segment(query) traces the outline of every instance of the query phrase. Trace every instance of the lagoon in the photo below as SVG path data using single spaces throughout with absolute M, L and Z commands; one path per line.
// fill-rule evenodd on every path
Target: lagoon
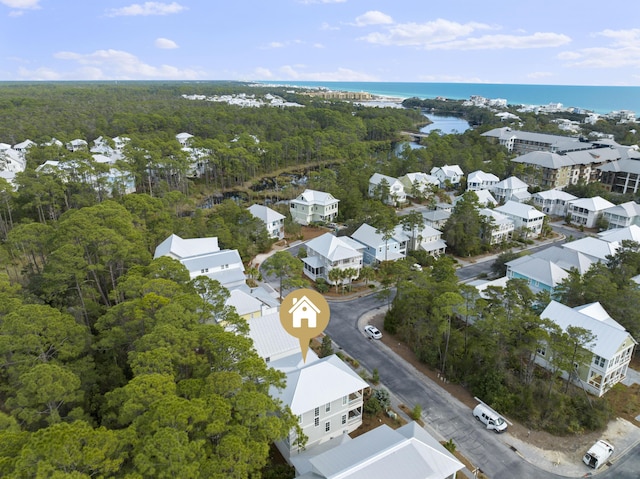
M 435 130 L 439 130 L 441 134 L 460 134 L 469 129 L 470 129 L 470 125 L 466 120 L 449 116 L 441 116 L 430 114 L 423 115 L 428 118 L 432 123 L 420 129 L 420 132 L 428 134 Z

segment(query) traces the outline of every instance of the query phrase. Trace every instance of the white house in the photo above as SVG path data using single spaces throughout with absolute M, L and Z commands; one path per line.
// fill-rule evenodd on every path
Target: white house
M 621 243 L 614 241 L 609 241 L 604 239 L 587 236 L 561 245 L 565 248 L 580 252 L 587 256 L 595 261 L 606 261 L 608 256 L 614 256 Z M 611 239 L 611 237 L 602 237 L 605 238 Z
M 363 256 L 364 246 L 360 243 L 348 237 L 337 237 L 330 233 L 326 233 L 322 235 L 306 242 L 304 245 L 307 251 L 307 257 L 302 260 L 304 264 L 304 274 L 314 281 L 320 278 L 324 279 L 331 284 L 335 283 L 329 280 L 329 274 L 331 270 L 336 268 L 343 269 L 353 268 L 356 272 L 350 279 L 352 280 L 358 277 L 363 264 Z
M 405 203 L 407 200 L 407 196 L 404 185 L 396 178 L 376 173 L 371 176 L 369 180 L 368 193 L 369 197 L 375 197 L 384 193 L 383 189 L 388 189 L 388 193 L 385 198 L 382 199 L 384 203 L 395 206 Z
M 438 178 L 440 182 L 440 186 L 444 187 L 448 184 L 455 185 L 459 184 L 464 174 L 460 167 L 457 165 L 445 165 L 441 167 L 433 167 L 430 172 L 430 174 Z
M 598 219 L 603 213 L 607 209 L 616 205 L 599 196 L 589 198 L 581 198 L 568 202 L 568 213 L 571 217 L 571 222 L 589 228 L 594 228 Z
M 218 245 L 217 237 L 183 239 L 177 235 L 172 234 L 157 246 L 153 257 L 168 256 L 177 260 L 187 268 L 192 279 L 198 276 L 205 276 L 218 281 L 224 287 L 229 290 L 246 286 L 246 278 L 243 264 L 238 251 L 229 249 L 221 250 Z
M 416 240 L 416 249 L 423 250 L 431 256 L 437 257 L 445 253 L 446 247 L 446 241 L 442 239 L 442 232 L 426 224 L 421 230 L 416 232 L 415 236 Z M 408 231 L 407 234 L 411 239 L 412 236 L 412 232 Z
M 503 205 L 493 209 L 494 210 L 507 216 L 514 222 L 515 230 L 521 230 L 525 232 L 527 237 L 537 237 L 541 234 L 544 218 L 546 215 L 532 206 L 514 201 L 508 201 Z
M 617 228 L 605 231 L 598 233 L 599 238 L 607 242 L 619 244 L 624 240 L 628 240 L 633 241 L 640 243 L 640 226 L 636 225 L 632 225 L 622 228 Z
M 24 156 L 28 150 L 30 148 L 37 145 L 34 141 L 28 139 L 14 145 L 13 146 L 13 150 L 17 151 L 19 153 Z
M 416 172 L 412 173 L 408 173 L 398 178 L 398 179 L 402 184 L 407 195 L 408 196 L 415 196 L 416 192 L 422 195 L 430 191 L 430 188 L 435 187 L 439 187 L 440 183 L 439 179 L 435 176 L 420 172 Z
M 478 213 L 486 217 L 490 224 L 490 238 L 485 237 L 481 238 L 487 243 L 492 245 L 501 243 L 510 240 L 515 229 L 514 221 L 508 216 L 497 211 L 488 208 L 484 208 Z
M 305 449 L 309 450 L 332 439 L 352 432 L 362 424 L 363 404 L 363 393 L 369 386 L 362 378 L 339 358 L 333 355 L 319 359 L 313 355 L 307 356 L 307 362 L 283 371 L 286 375 L 286 387 L 282 389 L 272 388 L 271 395 L 290 408 L 293 414 L 298 417 L 298 424 L 307 439 Z M 275 443 L 286 460 L 290 459 L 301 451 L 297 438 L 296 429 L 292 429 L 288 437 Z M 271 366 L 278 369 L 278 363 L 271 362 Z
M 255 217 L 259 219 L 264 223 L 268 233 L 271 238 L 282 239 L 284 238 L 284 224 L 285 216 L 272 209 L 262 205 L 254 204 L 248 208 L 249 212 Z
M 180 144 L 183 147 L 189 147 L 190 145 L 190 140 L 195 136 L 191 134 L 186 132 L 182 132 L 175 135 L 176 139 Z
M 307 225 L 317 222 L 331 222 L 337 217 L 339 200 L 333 197 L 331 194 L 314 190 L 307 189 L 296 198 L 290 201 L 290 211 L 293 221 L 303 225 Z
M 5 144 L 8 148 L 0 148 L 0 178 L 3 178 L 13 185 L 13 183 L 16 173 L 24 171 L 26 167 L 26 160 L 25 156 L 9 146 Z
M 434 228 L 438 230 L 442 230 L 442 229 L 451 215 L 451 211 L 437 210 L 423 211 L 422 214 L 425 224 Z
M 479 190 L 467 190 L 469 191 L 473 191 L 477 198 L 479 204 L 484 207 L 488 207 L 497 206 L 499 203 L 497 199 L 492 195 L 490 191 L 485 189 Z M 457 204 L 465 195 L 461 195 L 456 197 L 455 197 L 453 201 L 453 205 Z
M 640 205 L 632 200 L 606 209 L 602 211 L 603 218 L 607 221 L 609 229 L 620 228 L 624 228 L 633 225 L 640 225 Z
M 512 176 L 494 184 L 490 190 L 497 200 L 502 203 L 509 201 L 525 202 L 532 196 L 528 193 L 528 185 L 517 177 Z
M 78 151 L 88 150 L 88 144 L 86 140 L 82 139 L 74 139 L 67 143 L 66 146 L 67 149 L 73 152 Z
M 244 319 L 251 320 L 265 316 L 279 311 L 279 300 L 275 297 L 271 296 L 262 286 L 248 289 L 240 288 L 233 289 L 229 291 L 229 296 L 225 302 L 225 306 L 234 307 L 238 315 Z
M 363 253 L 363 262 L 367 265 L 375 265 L 384 261 L 395 261 L 406 257 L 407 249 L 409 238 L 407 233 L 402 231 L 401 227 L 394 229 L 392 236 L 385 240 L 382 232 L 376 232 L 376 228 L 365 223 L 364 222 L 350 237 L 362 244 L 364 248 Z
M 595 337 L 593 342 L 585 346 L 589 353 L 589 360 L 576 365 L 575 374 L 572 374 L 572 381 L 592 394 L 600 397 L 616 384 L 625 378 L 634 348 L 637 343 L 630 333 L 610 316 L 598 302 L 571 308 L 556 301 L 552 301 L 541 314 L 541 318 L 549 319 L 558 325 L 565 332 L 570 326 L 584 328 L 591 332 Z M 540 348 L 536 361 L 544 367 L 548 367 L 554 352 L 544 343 Z M 568 376 L 567 372 L 563 372 L 564 378 Z
M 421 479 L 455 479 L 457 472 L 463 469 L 464 465 L 435 439 L 415 422 L 411 422 L 395 430 L 386 425 L 381 425 L 370 431 L 353 439 L 346 435 L 334 439 L 321 448 L 312 448 L 290 458 L 299 479 L 361 478 L 374 479 L 402 478 Z
M 467 191 L 476 191 L 489 189 L 499 182 L 499 178 L 495 175 L 490 173 L 486 173 L 481 170 L 477 170 L 467 175 Z
M 568 203 L 573 200 L 577 200 L 577 197 L 569 193 L 556 189 L 537 192 L 532 195 L 534 205 L 547 215 L 565 217 L 568 210 Z

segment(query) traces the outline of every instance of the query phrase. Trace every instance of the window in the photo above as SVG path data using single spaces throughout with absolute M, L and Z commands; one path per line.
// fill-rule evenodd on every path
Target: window
M 315 417 L 314 422 L 314 426 L 317 427 L 319 426 L 319 417 Z
M 341 424 L 344 425 L 347 423 L 347 416 L 345 413 L 343 416 L 342 414 L 341 420 Z
M 314 411 L 314 415 L 315 417 L 319 417 L 320 408 L 318 407 L 316 407 Z
M 208 273 L 209 271 L 209 269 L 207 268 L 203 268 L 205 269 L 201 269 L 201 273 Z
M 600 367 L 604 367 L 606 360 L 605 362 L 605 358 L 603 358 L 597 355 L 594 355 L 594 363 L 595 365 Z
M 303 416 L 302 415 L 298 415 L 298 423 L 301 424 L 303 420 Z
M 325 412 L 330 412 L 331 408 L 331 404 L 329 401 L 327 404 L 326 402 L 325 408 Z
M 330 422 L 326 422 L 325 425 L 325 432 L 330 432 L 331 428 L 331 424 Z
M 347 405 L 348 401 L 348 397 L 346 394 L 344 397 L 343 395 L 342 401 L 342 405 Z

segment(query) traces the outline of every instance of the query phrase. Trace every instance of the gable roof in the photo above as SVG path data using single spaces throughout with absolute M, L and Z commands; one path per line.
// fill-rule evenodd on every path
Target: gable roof
M 613 358 L 622 344 L 630 338 L 635 342 L 628 332 L 620 324 L 613 320 L 599 303 L 592 303 L 572 308 L 552 300 L 541 314 L 541 318 L 546 318 L 553 321 L 566 331 L 569 326 L 582 327 L 592 332 L 596 337 L 591 346 L 587 348 L 592 353 L 607 359 Z
M 188 239 L 184 239 L 174 234 L 172 234 L 157 246 L 154 255 L 154 259 L 163 256 L 168 255 L 178 259 L 183 259 L 219 251 L 218 241 L 217 237 L 196 238 Z
M 480 182 L 484 183 L 491 182 L 498 182 L 499 178 L 495 175 L 491 173 L 487 173 L 481 170 L 477 170 L 467 175 L 467 184 L 471 183 Z
M 299 368 L 287 374 L 285 389 L 272 388 L 271 395 L 281 400 L 284 405 L 288 405 L 295 416 L 312 410 L 316 407 L 338 399 L 370 386 L 356 373 L 339 358 L 334 354 L 303 365 Z
M 528 188 L 528 184 L 518 178 L 514 176 L 505 179 L 499 182 L 492 187 L 492 189 L 502 189 L 513 190 L 526 189 Z
M 567 248 L 563 248 L 556 246 L 552 246 L 550 247 L 535 253 L 532 256 L 551 261 L 567 272 L 573 268 L 577 269 L 580 274 L 584 274 L 591 266 L 596 261 L 591 257 L 590 257 L 581 252 Z
M 249 328 L 249 336 L 253 342 L 253 346 L 259 356 L 265 360 L 293 355 L 297 355 L 297 359 L 301 359 L 300 344 L 298 338 L 293 337 L 285 330 L 280 321 L 279 312 L 269 314 L 247 321 Z
M 554 169 L 559 169 L 565 167 L 569 167 L 573 165 L 573 161 L 565 155 L 561 155 L 557 153 L 553 153 L 548 151 L 533 151 L 512 159 L 511 161 L 517 163 L 524 163 L 539 166 L 543 168 Z
M 339 238 L 330 233 L 326 233 L 310 240 L 305 243 L 306 247 L 314 251 L 321 256 L 333 261 L 351 258 L 363 254 L 355 248 L 354 249 L 352 242 L 347 242 L 344 238 Z
M 394 183 L 399 182 L 397 178 L 392 177 L 378 173 L 374 173 L 369 179 L 369 183 L 372 184 L 379 185 L 384 179 L 388 184 L 390 186 L 394 184 Z
M 255 204 L 248 207 L 249 212 L 255 217 L 261 220 L 267 224 L 279 221 L 285 218 L 285 216 L 274 210 L 263 205 Z
M 411 422 L 395 430 L 386 425 L 382 425 L 350 441 L 344 442 L 339 446 L 319 454 L 309 460 L 313 472 L 324 478 L 376 479 L 380 478 L 399 477 L 406 479 L 444 479 L 450 477 L 458 471 L 464 468 L 463 464 L 459 461 L 423 429 L 414 422 Z
M 599 196 L 590 198 L 579 198 L 575 200 L 569 201 L 570 205 L 588 210 L 589 211 L 601 211 L 612 207 L 616 205 L 603 198 Z
M 561 200 L 568 201 L 573 200 L 578 198 L 571 194 L 561 190 L 555 189 L 551 189 L 544 191 L 540 191 L 533 194 L 534 197 L 539 197 L 546 200 Z
M 319 191 L 315 190 L 307 189 L 302 193 L 294 200 L 295 202 L 308 205 L 319 204 L 325 205 L 339 202 L 339 200 L 335 198 L 329 193 Z
M 556 264 L 549 260 L 532 256 L 524 256 L 506 263 L 511 270 L 529 278 L 549 286 L 553 288 L 570 275 L 567 272 Z
M 620 172 L 636 174 L 640 174 L 640 161 L 637 159 L 628 158 L 624 158 L 619 160 L 610 162 L 600 166 L 596 168 L 603 172 Z
M 640 216 L 640 205 L 634 201 L 630 201 L 617 205 L 613 206 L 604 210 L 603 213 L 620 216 L 620 217 L 631 218 L 638 216 Z
M 619 243 L 615 242 L 609 242 L 602 239 L 591 237 L 585 237 L 562 245 L 563 248 L 567 248 L 584 253 L 586 255 L 597 259 L 598 260 L 606 260 L 606 257 L 610 255 L 614 255 L 619 247 Z
M 631 225 L 627 227 L 614 229 L 605 231 L 598 233 L 598 235 L 602 240 L 613 243 L 620 243 L 624 240 L 629 240 L 633 241 L 640 242 L 640 226 L 635 225 Z
M 507 215 L 514 216 L 521 218 L 533 219 L 542 218 L 546 215 L 538 210 L 532 206 L 514 201 L 510 200 L 503 205 L 493 209 L 497 211 L 503 213 Z

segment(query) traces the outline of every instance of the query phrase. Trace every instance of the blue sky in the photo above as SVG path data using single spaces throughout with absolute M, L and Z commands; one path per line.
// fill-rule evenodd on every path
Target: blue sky
M 640 85 L 640 2 L 625 0 L 598 2 L 591 0 L 488 1 L 364 0 L 189 0 L 142 2 L 127 0 L 0 0 L 0 80 L 223 80 L 461 82 L 579 85 Z

